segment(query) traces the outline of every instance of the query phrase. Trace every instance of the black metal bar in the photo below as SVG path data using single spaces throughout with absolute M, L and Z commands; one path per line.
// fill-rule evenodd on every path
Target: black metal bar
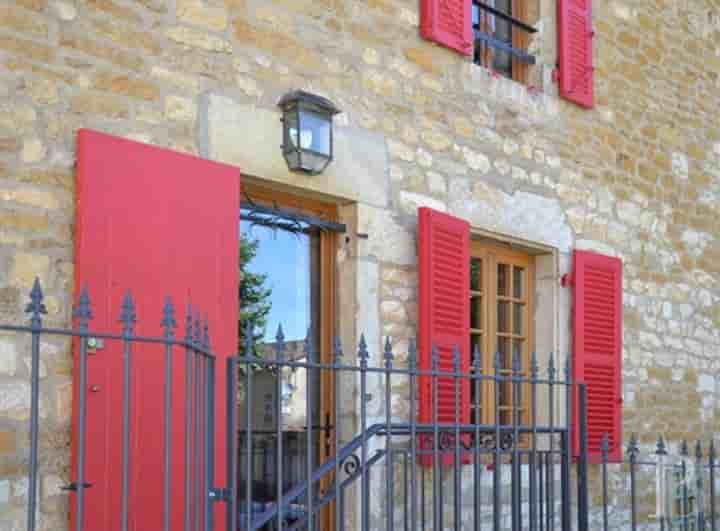
M 637 455 L 639 451 L 637 445 L 637 441 L 634 434 L 633 434 L 630 439 L 628 450 L 630 474 L 630 489 L 631 511 L 631 527 L 632 531 L 636 531 L 637 527 L 637 507 L 636 484 L 636 467 Z
M 192 307 L 188 304 L 185 327 L 185 343 L 186 347 L 185 366 L 185 405 L 184 448 L 185 452 L 184 459 L 184 531 L 191 531 L 192 527 L 192 486 L 193 482 L 192 473 L 192 433 L 193 405 L 192 395 L 193 383 L 193 350 L 192 345 L 193 339 L 192 330 L 192 319 L 193 311 Z
M 283 218 L 295 223 L 303 223 L 315 228 L 331 232 L 345 233 L 347 229 L 346 225 L 317 217 L 276 207 L 270 207 L 247 200 L 241 201 L 241 209 L 245 209 L 249 210 L 254 214 L 258 214 L 261 216 L 270 216 L 273 218 Z M 256 224 L 269 224 L 263 223 L 263 219 L 256 216 L 249 216 L 241 212 L 240 219 L 250 221 Z
M 461 376 L 460 372 L 461 364 L 461 355 L 459 345 L 453 346 L 453 367 L 455 374 L 453 379 L 454 395 L 454 422 L 455 426 L 454 433 L 454 463 L 453 472 L 454 486 L 453 499 L 454 503 L 453 518 L 454 527 L 455 531 L 461 531 L 461 503 L 462 499 L 460 474 L 462 463 L 460 449 L 462 443 L 460 433 L 460 410 Z
M 537 499 L 537 470 L 536 466 L 537 454 L 537 383 L 538 369 L 537 356 L 534 351 L 531 358 L 530 376 L 531 424 L 531 449 L 529 457 L 529 505 L 530 531 L 536 531 L 538 525 L 537 518 L 538 514 Z
M 171 523 L 172 448 L 172 402 L 173 352 L 172 341 L 174 337 L 174 330 L 177 325 L 174 315 L 174 309 L 171 300 L 167 297 L 163 310 L 163 318 L 161 323 L 167 342 L 165 346 L 165 360 L 163 412 L 163 477 L 163 531 L 170 531 Z
M 88 342 L 87 338 L 79 338 L 79 367 L 80 371 L 79 384 L 78 429 L 76 436 L 78 446 L 77 461 L 76 523 L 76 531 L 82 531 L 84 527 L 85 491 L 86 487 L 85 475 L 87 407 L 87 380 Z M 92 316 L 87 288 L 83 288 L 80 296 L 78 309 L 74 314 L 78 319 L 79 331 L 87 332 L 89 323 Z
M 473 505 L 474 519 L 474 531 L 481 531 L 482 526 L 481 515 L 481 505 L 482 501 L 481 492 L 481 467 L 480 444 L 480 435 L 479 426 L 481 418 L 482 366 L 481 351 L 476 343 L 473 350 L 473 375 L 474 397 L 474 417 L 472 420 L 475 425 L 474 439 L 475 451 L 473 456 L 474 486 L 474 501 Z
M 415 341 L 411 338 L 408 348 L 408 366 L 410 370 L 409 382 L 410 416 L 410 471 L 411 475 L 410 484 L 410 500 L 411 506 L 410 510 L 411 526 L 412 531 L 416 531 L 418 527 L 417 524 L 417 441 L 416 426 L 417 419 L 416 404 L 416 377 L 415 373 L 416 365 L 416 346 Z M 422 527 L 424 530 L 424 499 L 421 507 L 422 515 Z
M 708 456 L 709 472 L 710 505 L 711 531 L 716 531 L 716 520 L 715 497 L 715 457 L 716 459 L 714 440 L 711 438 Z
M 385 414 L 386 418 L 387 434 L 385 442 L 386 455 L 385 459 L 386 485 L 387 483 L 385 505 L 386 503 L 386 529 L 389 531 L 394 531 L 394 513 L 393 509 L 394 501 L 394 476 L 392 446 L 392 415 L 391 406 L 392 402 L 391 373 L 394 356 L 392 350 L 392 346 L 389 335 L 385 343 L 384 351 L 385 367 L 387 371 L 385 375 Z
M 510 44 L 495 37 L 476 29 L 474 32 L 474 37 L 476 42 L 481 42 L 489 46 L 507 53 L 514 57 L 522 63 L 533 65 L 536 63 L 536 58 L 520 49 L 514 47 Z
M 686 440 L 685 442 L 683 440 L 681 448 L 681 466 L 682 488 L 682 509 L 683 513 L 682 518 L 682 527 L 683 531 L 688 531 L 689 525 L 688 519 L 689 507 L 687 477 L 687 463 L 686 461 L 689 454 Z
M 519 352 L 513 352 L 512 357 L 511 388 L 512 401 L 511 418 L 513 429 L 511 476 L 511 526 L 514 531 L 520 531 L 521 527 L 521 474 L 519 446 L 520 445 L 519 436 L 519 410 L 520 392 L 519 387 L 521 364 Z
M 341 434 L 340 427 L 340 402 L 341 370 L 333 370 L 334 386 L 334 419 L 335 431 L 333 439 L 334 448 L 333 457 L 337 458 L 340 447 L 340 438 Z M 335 526 L 335 531 L 342 530 L 343 510 L 340 486 L 340 472 L 341 474 L 340 462 L 336 459 L 335 463 L 334 478 L 334 488 L 336 503 L 334 508 Z M 333 361 L 336 366 L 340 366 L 342 362 L 343 351 L 340 339 L 336 336 L 334 340 L 334 356 Z
M 239 369 L 236 357 L 228 358 L 226 369 L 227 386 L 226 399 L 227 429 L 227 445 L 228 481 L 229 498 L 226 502 L 226 519 L 230 530 L 237 530 L 238 509 L 237 505 L 238 487 L 238 410 L 237 405 Z
M 603 531 L 608 531 L 609 527 L 608 526 L 608 472 L 607 468 L 609 455 L 609 443 L 608 434 L 604 433 L 602 438 L 601 447 L 602 484 L 603 523 Z
M 501 528 L 501 500 L 500 496 L 501 486 L 501 457 L 500 452 L 502 442 L 500 426 L 501 422 L 500 411 L 500 386 L 503 382 L 503 378 L 501 375 L 501 366 L 502 368 L 499 350 L 494 357 L 494 375 L 493 379 L 494 397 L 494 408 L 495 436 L 493 458 L 493 531 L 499 531 Z
M 508 22 L 512 25 L 532 34 L 538 31 L 536 28 L 532 27 L 506 13 L 484 3 L 478 0 L 473 0 L 473 4 L 479 8 Z
M 695 478 L 696 496 L 695 505 L 697 508 L 697 529 L 700 531 L 705 531 L 705 516 L 703 495 L 704 493 L 702 485 L 702 473 L 703 469 L 702 458 L 702 448 L 700 440 L 696 441 L 695 454 Z
M 538 455 L 538 464 L 539 486 L 538 493 L 539 505 L 538 509 L 539 531 L 545 531 L 545 520 L 544 516 L 545 512 L 545 504 L 546 500 L 545 495 L 545 481 L 543 452 Z
M 245 529 L 249 531 L 252 527 L 252 465 L 253 461 L 252 457 L 253 437 L 251 421 L 252 417 L 252 398 L 253 394 L 252 377 L 252 366 L 248 364 L 244 366 L 245 386 L 244 392 L 245 396 L 245 418 L 244 427 L 246 456 L 245 457 L 244 485 L 245 491 Z M 249 319 L 246 324 L 244 336 L 245 339 L 244 344 L 245 355 L 249 357 L 254 355 L 254 330 Z
M 128 531 L 129 523 L 130 475 L 130 443 L 132 388 L 132 377 L 131 340 L 134 333 L 134 326 L 136 321 L 135 304 L 129 291 L 124 298 L 120 319 L 123 325 L 123 403 L 122 426 L 122 479 L 121 502 L 121 531 Z
M 307 491 L 306 489 L 306 506 L 305 511 L 307 519 L 307 531 L 314 531 L 314 527 L 313 496 L 312 476 L 313 470 L 313 434 L 311 429 L 306 429 L 306 457 L 305 455 Z M 319 378 L 315 378 L 316 374 L 308 369 L 306 377 L 307 382 L 306 387 L 306 420 L 307 426 L 312 426 L 312 416 L 315 410 L 313 398 L 313 391 L 316 385 L 319 385 Z M 312 331 L 309 327 L 306 340 L 306 359 L 312 361 L 317 357 L 315 352 Z M 278 373 L 278 381 L 282 381 L 281 372 L 279 368 Z M 277 402 L 281 402 L 281 394 L 278 394 Z
M 275 357 L 277 364 L 277 373 L 275 394 L 276 440 L 276 454 L 275 458 L 276 466 L 276 503 L 277 507 L 276 522 L 275 526 L 278 531 L 282 531 L 284 524 L 284 504 L 282 503 L 283 491 L 283 448 L 282 419 L 282 364 L 285 358 L 285 338 L 281 324 L 279 324 L 276 336 L 275 353 Z M 306 422 L 309 426 L 311 423 L 311 419 L 308 415 Z M 252 505 L 245 509 L 252 513 Z M 306 384 L 308 388 L 310 387 L 308 379 L 306 375 Z M 248 476 L 248 482 L 252 481 L 252 476 Z
M 361 531 L 366 531 L 370 528 L 369 495 L 370 491 L 369 487 L 368 466 L 367 468 L 368 459 L 367 406 L 366 408 L 367 395 L 367 375 L 368 357 L 367 344 L 363 333 L 361 336 L 358 351 L 359 363 L 361 371 L 360 376 L 361 439 L 362 440 L 361 451 L 361 468 L 362 472 L 361 479 Z
M 577 502 L 578 524 L 578 531 L 588 531 L 588 516 L 589 508 L 588 501 L 587 468 L 588 464 L 587 447 L 588 442 L 587 437 L 587 389 L 584 383 L 577 383 L 578 399 L 578 409 L 577 413 L 579 421 L 579 431 L 580 451 L 577 466 Z
M 554 455 L 555 431 L 554 415 L 555 409 L 555 397 L 554 393 L 556 372 L 554 358 L 554 354 L 551 352 L 548 369 L 548 378 L 549 382 L 548 387 L 549 419 L 550 432 L 549 443 L 549 449 L 546 460 L 548 465 L 547 478 L 548 482 L 547 487 L 548 504 L 547 509 L 547 527 L 548 531 L 555 529 L 555 517 L 554 490 L 555 474 L 553 457 Z

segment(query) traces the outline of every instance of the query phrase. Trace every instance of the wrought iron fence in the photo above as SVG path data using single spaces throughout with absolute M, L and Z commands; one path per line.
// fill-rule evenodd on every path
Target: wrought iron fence
M 686 441 L 682 441 L 673 452 L 660 435 L 654 445 L 642 451 L 636 436 L 632 435 L 628 443 L 624 463 L 608 463 L 607 437 L 603 438 L 600 470 L 601 514 L 595 516 L 596 525 L 606 531 L 610 529 L 628 528 L 634 531 L 641 529 L 657 529 L 663 531 L 715 531 L 719 526 L 716 495 L 716 485 L 718 464 L 714 442 L 710 440 L 705 453 L 701 442 L 697 441 L 692 452 Z
M 40 402 L 41 340 L 54 336 L 72 337 L 77 378 L 75 382 L 77 402 L 73 422 L 73 480 L 63 489 L 72 492 L 71 505 L 72 528 L 78 531 L 89 529 L 133 529 L 154 528 L 202 531 L 213 529 L 213 513 L 210 493 L 213 485 L 214 384 L 215 358 L 211 350 L 208 325 L 195 308 L 188 307 L 183 339 L 176 338 L 176 311 L 171 299 L 166 300 L 162 315 L 157 316 L 164 332 L 161 338 L 136 335 L 137 313 L 132 295 L 128 292 L 118 310 L 118 320 L 122 329 L 120 333 L 99 332 L 92 328 L 93 313 L 89 293 L 83 290 L 74 313 L 76 326 L 69 329 L 49 328 L 44 325 L 43 317 L 47 312 L 40 282 L 35 280 L 26 310 L 30 317 L 28 325 L 0 325 L 0 330 L 30 335 L 31 339 L 30 394 L 27 513 L 25 530 L 34 531 L 38 525 L 38 481 L 41 474 L 39 436 L 44 427 L 40 422 Z M 122 362 L 121 374 L 111 376 L 121 381 L 121 398 L 108 413 L 117 415 L 120 425 L 120 468 L 119 481 L 102 474 L 97 468 L 89 472 L 87 464 L 88 446 L 99 442 L 88 440 L 88 393 L 104 391 L 97 385 L 88 385 L 88 355 L 96 355 L 99 348 Z M 162 397 L 162 410 L 157 426 L 162 441 L 160 454 L 143 457 L 152 450 L 138 445 L 139 436 L 153 437 L 154 433 L 138 434 L 136 425 L 138 404 L 133 389 L 140 371 L 157 370 L 162 365 L 162 370 L 155 375 L 162 391 L 155 390 L 156 395 Z M 107 500 L 116 494 L 119 498 L 109 520 L 93 518 L 92 509 L 110 504 Z M 142 471 L 157 487 L 148 487 L 148 480 L 141 482 L 137 473 L 140 466 L 148 468 Z M 174 453 L 182 453 L 182 466 L 177 470 L 173 462 Z M 172 425 L 178 417 L 183 419 L 182 426 Z M 181 376 L 185 386 L 176 385 Z
M 499 355 L 494 356 L 493 370 L 483 374 L 480 351 L 474 351 L 471 372 L 461 371 L 460 349 L 455 347 L 450 363 L 436 347 L 431 354 L 431 369 L 418 369 L 418 351 L 411 341 L 406 352 L 396 353 L 388 337 L 381 353 L 371 353 L 363 335 L 355 352 L 345 352 L 337 340 L 332 353 L 321 353 L 307 340 L 305 356 L 288 359 L 282 326 L 275 337 L 258 348 L 249 329 L 241 355 L 231 361 L 230 377 L 241 401 L 239 435 L 232 443 L 237 445 L 237 483 L 231 486 L 231 529 L 347 529 L 454 529 L 571 530 L 576 524 L 578 530 L 588 530 L 585 386 L 571 381 L 569 367 L 558 370 L 552 354 L 542 370 L 535 355 L 526 368 L 517 353 L 510 369 L 503 367 Z M 320 460 L 313 413 L 319 407 L 309 385 L 296 398 L 304 410 L 302 433 L 305 439 L 301 478 L 289 466 L 284 443 L 287 439 L 287 376 L 299 372 L 308 374 L 306 381 L 331 382 L 336 391 L 328 417 L 333 423 L 331 450 Z M 449 381 L 456 413 L 460 407 L 461 386 L 468 385 L 475 390 L 471 407 L 478 413 L 484 408 L 492 413 L 472 416 L 470 422 L 461 422 L 459 413 L 448 423 L 446 410 L 441 418 L 439 396 L 447 391 Z M 571 445 L 572 414 L 570 397 L 575 390 L 579 393 L 579 407 L 581 451 L 574 467 Z M 432 423 L 418 422 L 419 401 L 431 396 Z M 513 395 L 511 411 L 501 405 L 501 392 Z M 528 396 L 529 410 L 522 413 L 521 396 Z M 419 385 L 429 386 L 433 392 L 419 396 Z M 490 396 L 490 403 L 482 403 L 482 395 Z M 258 407 L 258 396 L 268 402 Z

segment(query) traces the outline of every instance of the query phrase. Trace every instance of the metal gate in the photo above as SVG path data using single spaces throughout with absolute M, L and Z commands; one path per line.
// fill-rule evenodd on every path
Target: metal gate
M 124 531 L 157 528 L 187 531 L 333 529 L 439 530 L 443 529 L 588 530 L 585 386 L 571 381 L 569 367 L 558 368 L 553 356 L 546 356 L 543 368 L 535 355 L 527 368 L 516 355 L 511 367 L 504 367 L 496 354 L 491 372 L 482 372 L 481 353 L 474 351 L 471 372 L 460 372 L 459 348 L 449 360 L 433 349 L 431 370 L 419 370 L 413 342 L 399 353 L 388 339 L 382 349 L 371 349 L 362 336 L 356 349 L 347 352 L 336 342 L 331 362 L 321 364 L 311 341 L 304 342 L 305 357 L 288 357 L 281 329 L 271 348 L 256 349 L 249 332 L 241 354 L 227 363 L 227 419 L 216 419 L 215 363 L 208 327 L 196 309 L 189 307 L 184 319 L 184 332 L 180 340 L 175 307 L 169 299 L 157 320 L 163 328 L 160 338 L 136 335 L 137 314 L 129 292 L 118 311 L 121 333 L 101 333 L 92 329 L 91 299 L 84 291 L 74 314 L 77 326 L 71 329 L 46 328 L 42 320 L 46 311 L 40 284 L 36 280 L 27 309 L 30 325 L 2 325 L 0 329 L 30 336 L 30 381 L 27 531 L 37 529 L 39 477 L 46 471 L 40 455 L 41 409 L 41 341 L 48 336 L 72 337 L 75 351 L 77 412 L 73 425 L 74 455 L 70 484 L 72 528 L 78 531 L 99 528 L 90 523 L 97 505 L 106 503 L 114 491 L 119 497 L 105 529 Z M 88 356 L 114 343 L 122 360 L 123 401 L 116 405 L 122 448 L 117 476 L 103 477 L 89 470 L 84 456 L 92 441 L 88 434 L 87 401 L 93 383 L 87 381 Z M 336 390 L 332 415 L 321 427 L 308 422 L 295 436 L 305 442 L 289 449 L 284 430 L 283 386 L 285 374 L 312 371 L 333 379 Z M 134 422 L 134 378 L 152 358 L 161 383 L 155 391 L 160 415 L 156 432 L 140 435 L 161 439 L 161 459 L 145 460 Z M 453 395 L 457 412 L 463 384 L 473 389 L 471 422 L 417 422 L 421 385 L 431 390 L 433 419 L 440 419 L 438 396 L 440 384 Z M 227 483 L 219 486 L 213 473 L 219 450 L 214 437 L 217 422 L 227 422 Z M 320 428 L 328 432 L 333 457 L 320 462 L 312 448 L 312 436 Z M 262 374 L 269 375 L 268 398 L 262 408 L 253 408 L 253 389 Z M 572 455 L 572 396 L 577 392 L 580 453 Z M 272 488 L 261 497 L 252 480 L 258 466 L 270 477 Z M 313 419 L 315 396 L 307 384 L 303 404 L 306 419 Z M 288 450 L 305 454 L 298 470 L 288 470 Z M 272 444 L 259 447 L 255 435 L 261 429 L 269 433 Z M 513 396 L 512 404 L 528 403 L 527 409 L 501 407 L 502 397 Z M 141 465 L 151 485 L 139 484 L 135 473 Z M 485 407 L 496 421 L 488 423 L 477 413 Z
M 417 352 L 412 342 L 405 352 L 395 352 L 389 338 L 381 352 L 371 352 L 363 336 L 354 352 L 345 352 L 338 341 L 330 364 L 288 359 L 281 327 L 274 343 L 259 350 L 248 333 L 242 356 L 232 359 L 228 371 L 230 396 L 240 404 L 241 421 L 232 418 L 229 433 L 238 433 L 228 444 L 233 472 L 228 520 L 230 530 L 273 530 L 320 529 L 318 522 L 331 522 L 328 529 L 438 530 L 442 529 L 583 530 L 588 529 L 585 387 L 570 381 L 569 366 L 559 371 L 551 355 L 543 369 L 534 355 L 530 367 L 523 368 L 518 355 L 510 368 L 501 366 L 500 356 L 495 356 L 493 373 L 483 375 L 479 351 L 474 352 L 472 373 L 460 372 L 459 348 L 449 365 L 435 348 L 430 371 L 417 368 Z M 313 426 L 306 426 L 307 450 L 303 477 L 286 469 L 283 429 L 283 380 L 285 373 L 311 370 L 330 374 L 335 383 L 333 457 L 321 463 L 315 462 L 309 443 Z M 493 409 L 496 423 L 484 423 L 476 413 L 469 424 L 435 422 L 426 424 L 417 422 L 420 385 L 431 386 L 433 418 L 438 419 L 438 383 L 452 380 L 456 410 L 460 406 L 460 386 L 469 384 L 474 390 L 472 406 L 477 413 L 484 407 Z M 581 450 L 572 466 L 572 392 L 578 393 Z M 259 492 L 252 480 L 258 466 L 274 476 L 273 493 Z M 530 410 L 523 413 L 519 406 L 507 411 L 500 406 L 502 393 L 510 393 L 518 405 L 524 395 L 529 397 Z M 276 375 L 265 394 L 270 398 L 265 407 L 257 408 L 255 386 L 267 385 L 266 374 Z M 272 445 L 258 447 L 257 432 L 267 432 L 267 419 L 272 418 Z M 310 393 L 303 397 L 307 419 L 315 406 Z M 482 404 L 483 388 L 492 385 L 491 404 Z M 322 359 L 308 350 L 304 360 Z M 282 480 L 288 474 L 294 474 L 292 482 Z M 304 348 L 312 350 L 314 345 L 307 341 Z M 318 488 L 323 481 L 329 488 Z

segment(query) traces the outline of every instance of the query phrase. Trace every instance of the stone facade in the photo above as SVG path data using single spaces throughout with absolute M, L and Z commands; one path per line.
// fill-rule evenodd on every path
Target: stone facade
M 73 276 L 74 165 L 77 128 L 92 128 L 233 164 L 250 177 L 336 201 L 350 230 L 338 253 L 342 336 L 351 344 L 362 329 L 379 359 L 382 336 L 392 335 L 400 352 L 417 331 L 416 208 L 425 205 L 469 219 L 474 229 L 543 245 L 553 250 L 554 319 L 547 346 L 560 353 L 569 349 L 569 294 L 559 287 L 559 276 L 568 271 L 572 248 L 594 249 L 624 260 L 624 404 L 626 432 L 637 431 L 648 446 L 658 432 L 674 443 L 685 437 L 709 437 L 719 428 L 717 377 L 720 342 L 720 129 L 716 123 L 720 99 L 720 12 L 711 0 L 599 0 L 594 7 L 596 109 L 583 110 L 558 98 L 552 74 L 556 59 L 555 0 L 530 0 L 533 23 L 540 31 L 530 46 L 538 58 L 527 87 L 495 75 L 419 37 L 419 0 L 11 0 L 0 7 L 0 318 L 7 323 L 22 321 L 26 289 L 37 274 L 46 286 L 49 323 L 69 325 Z M 0 529 L 21 529 L 26 484 L 23 478 L 28 408 L 28 341 L 4 334 L 0 338 Z M 66 529 L 67 507 L 59 486 L 68 481 L 72 362 L 69 342 L 43 343 L 42 396 L 42 529 Z M 321 177 L 289 174 L 280 153 L 279 98 L 287 91 L 300 88 L 327 96 L 344 111 L 336 120 L 336 160 Z

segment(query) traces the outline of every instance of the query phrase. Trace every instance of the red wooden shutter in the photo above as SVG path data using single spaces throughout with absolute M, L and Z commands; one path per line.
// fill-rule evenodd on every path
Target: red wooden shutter
M 574 285 L 573 346 L 574 350 L 573 367 L 573 379 L 577 382 L 584 382 L 587 386 L 587 419 L 589 456 L 592 461 L 598 461 L 601 455 L 601 443 L 604 433 L 609 436 L 610 460 L 621 461 L 623 452 L 622 441 L 622 391 L 621 387 L 622 369 L 622 264 L 620 259 L 584 251 L 574 251 Z M 574 413 L 573 436 L 576 456 L 579 454 L 579 442 L 577 396 L 576 391 L 573 409 Z
M 470 316 L 469 253 L 470 235 L 469 224 L 465 221 L 431 209 L 423 207 L 419 209 L 418 245 L 419 263 L 419 346 L 418 369 L 423 370 L 432 370 L 432 350 L 435 345 L 439 352 L 439 370 L 453 372 L 454 368 L 454 349 L 459 348 L 461 355 L 461 371 L 468 374 L 470 370 L 469 336 Z M 451 377 L 440 377 L 437 382 L 438 394 L 438 420 L 433 417 L 433 385 L 431 376 L 419 378 L 419 413 L 418 422 L 422 424 L 451 423 L 470 424 L 470 383 L 468 379 L 459 379 L 460 411 L 455 411 L 455 379 Z M 432 436 L 420 438 L 420 450 L 433 450 Z M 453 451 L 443 454 L 442 462 L 445 466 L 454 462 Z M 432 455 L 420 455 L 420 464 L 432 465 Z
M 421 0 L 421 33 L 423 37 L 455 50 L 465 55 L 472 55 L 474 47 L 472 20 L 472 0 Z
M 560 95 L 565 98 L 581 106 L 590 108 L 594 106 L 593 32 L 592 25 L 592 0 L 558 0 L 559 63 L 559 73 Z
M 184 310 L 189 301 L 208 315 L 211 344 L 217 357 L 215 467 L 216 485 L 225 486 L 225 384 L 226 358 L 237 350 L 239 206 L 239 169 L 89 130 L 81 130 L 78 135 L 77 167 L 76 290 L 87 284 L 93 304 L 92 330 L 118 331 L 122 297 L 129 288 L 134 296 L 138 317 L 136 335 L 162 337 L 161 318 L 165 296 L 171 296 L 177 307 L 178 337 L 183 337 Z M 120 526 L 122 383 L 122 350 L 118 342 L 106 341 L 105 346 L 88 359 L 88 386 L 97 386 L 98 392 L 88 393 L 86 479 L 93 487 L 86 491 L 86 530 L 116 531 Z M 130 530 L 162 529 L 162 485 L 163 353 L 162 345 L 137 344 L 133 347 L 134 359 L 132 402 Z M 183 527 L 184 397 L 184 353 L 178 351 L 174 367 L 173 436 L 173 509 L 171 529 Z M 216 521 L 224 522 L 224 515 L 217 508 Z

